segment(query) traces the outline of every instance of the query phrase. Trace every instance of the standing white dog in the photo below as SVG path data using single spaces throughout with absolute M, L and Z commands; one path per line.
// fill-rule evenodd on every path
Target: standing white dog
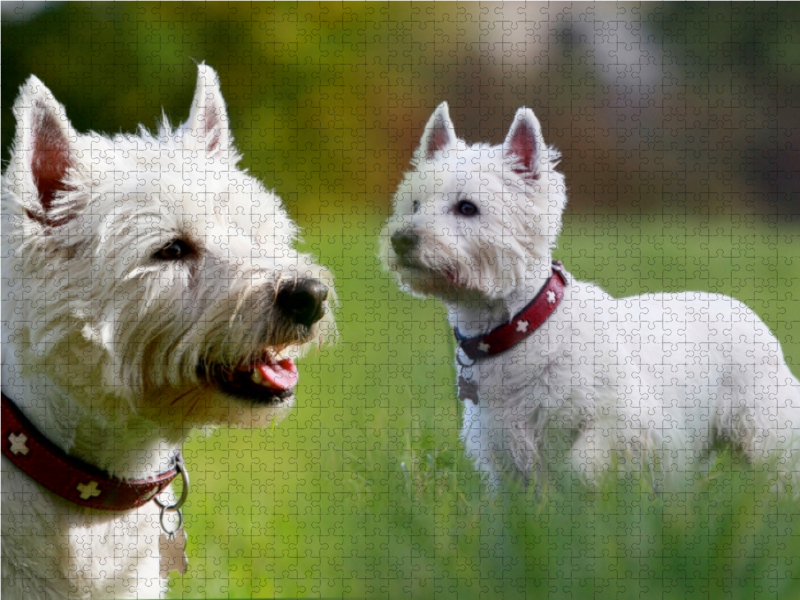
M 163 575 L 184 560 L 178 506 L 161 507 L 168 497 L 162 493 L 178 474 L 188 483 L 178 449 L 193 428 L 219 422 L 263 427 L 291 407 L 298 375 L 293 359 L 307 344 L 316 344 L 333 325 L 327 305 L 329 278 L 322 268 L 292 248 L 297 231 L 278 198 L 238 167 L 216 72 L 202 64 L 188 123 L 173 131 L 166 121 L 157 135 L 141 130 L 135 135 L 77 134 L 51 92 L 34 76 L 27 81 L 14 107 L 17 129 L 10 163 L 2 180 L 3 241 L 2 368 L 2 591 L 5 599 L 160 597 L 164 591 Z
M 538 120 L 530 109 L 520 109 L 502 146 L 468 145 L 457 138 L 444 102 L 431 116 L 412 164 L 394 197 L 394 213 L 382 233 L 384 262 L 407 292 L 440 298 L 445 304 L 458 341 L 457 356 L 460 397 L 465 400 L 462 436 L 468 451 L 496 485 L 502 473 L 540 480 L 565 468 L 580 472 L 588 483 L 617 468 L 644 467 L 663 473 L 687 470 L 720 439 L 741 447 L 751 460 L 775 459 L 781 472 L 791 471 L 800 436 L 800 387 L 787 366 L 778 341 L 756 315 L 738 300 L 715 294 L 697 293 L 650 294 L 616 300 L 595 285 L 574 281 L 552 257 L 567 199 L 563 175 L 554 170 L 560 154 L 545 145 Z

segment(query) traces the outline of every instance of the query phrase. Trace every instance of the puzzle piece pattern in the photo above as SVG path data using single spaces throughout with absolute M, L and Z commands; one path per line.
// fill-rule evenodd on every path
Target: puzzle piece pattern
M 565 475 L 559 492 L 543 499 L 520 487 L 491 494 L 463 452 L 453 358 L 456 347 L 440 303 L 403 295 L 378 263 L 378 237 L 395 190 L 433 108 L 447 99 L 460 136 L 498 143 L 519 106 L 533 107 L 550 142 L 562 152 L 570 204 L 556 254 L 579 279 L 596 282 L 614 296 L 685 290 L 720 292 L 744 301 L 775 331 L 794 374 L 800 374 L 800 213 L 797 184 L 800 167 L 797 90 L 800 85 L 800 13 L 796 4 L 675 5 L 486 3 L 435 4 L 264 4 L 34 3 L 3 2 L 2 151 L 6 162 L 14 125 L 10 110 L 19 85 L 33 72 L 65 103 L 78 131 L 132 132 L 139 122 L 153 129 L 162 105 L 173 122 L 184 121 L 196 71 L 193 59 L 217 68 L 244 166 L 283 198 L 302 230 L 302 245 L 334 273 L 338 294 L 339 340 L 301 361 L 297 405 L 281 423 L 265 430 L 216 429 L 194 435 L 183 449 L 193 485 L 185 509 L 189 571 L 171 576 L 169 597 L 500 597 L 565 598 L 615 597 L 790 598 L 800 594 L 800 528 L 797 504 L 772 495 L 767 475 L 750 470 L 737 453 L 722 453 L 710 476 L 700 476 L 681 494 L 657 494 L 633 478 L 602 492 L 589 492 Z M 91 555 L 97 542 L 88 538 L 80 552 Z M 37 535 L 10 527 L 11 535 Z

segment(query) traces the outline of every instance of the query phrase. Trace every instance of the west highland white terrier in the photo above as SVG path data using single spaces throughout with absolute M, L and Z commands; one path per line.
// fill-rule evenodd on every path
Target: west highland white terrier
M 437 297 L 445 303 L 457 340 L 458 389 L 464 404 L 462 437 L 467 450 L 496 486 L 504 473 L 541 484 L 568 468 L 592 486 L 607 473 L 633 468 L 664 474 L 689 470 L 721 440 L 741 448 L 752 461 L 774 460 L 784 474 L 794 468 L 800 434 L 800 387 L 785 362 L 779 342 L 753 312 L 734 298 L 700 292 L 649 294 L 616 300 L 594 284 L 576 281 L 552 257 L 566 203 L 564 176 L 555 170 L 560 154 L 545 144 L 538 121 L 530 109 L 520 108 L 502 146 L 469 145 L 457 138 L 445 102 L 432 114 L 412 163 L 394 197 L 394 213 L 382 233 L 382 258 L 403 288 L 412 294 Z
M 331 281 L 324 269 L 292 248 L 298 231 L 277 197 L 239 167 L 216 72 L 202 64 L 188 122 L 173 130 L 165 120 L 157 135 L 141 129 L 136 135 L 78 134 L 69 123 L 64 108 L 35 76 L 26 82 L 14 107 L 17 129 L 11 159 L 2 181 L 3 255 L 2 342 L 3 346 L 2 579 L 4 598 L 136 598 L 162 596 L 166 571 L 184 566 L 180 505 L 190 491 L 179 447 L 193 428 L 224 423 L 253 427 L 265 425 L 282 416 L 292 404 L 298 376 L 293 358 L 334 330 L 328 304 Z M 181 500 L 163 492 L 178 474 L 184 479 Z

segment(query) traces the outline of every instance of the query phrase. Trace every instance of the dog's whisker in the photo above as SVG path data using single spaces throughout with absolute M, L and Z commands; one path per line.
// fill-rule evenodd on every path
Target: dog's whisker
M 170 405 L 174 405 L 191 393 L 197 391 L 193 388 L 190 388 L 190 389 L 183 393 L 178 396 L 169 403 Z
M 180 426 L 185 426 L 187 421 L 192 414 L 202 398 L 202 395 L 198 392 L 196 397 L 192 403 L 187 408 L 184 412 L 184 418 Z

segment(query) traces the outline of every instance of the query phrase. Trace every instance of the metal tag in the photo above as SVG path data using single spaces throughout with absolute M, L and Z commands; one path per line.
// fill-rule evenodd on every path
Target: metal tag
M 160 557 L 160 575 L 162 579 L 166 579 L 170 571 L 178 571 L 182 576 L 186 572 L 188 565 L 188 558 L 184 552 L 186 545 L 186 533 L 182 528 L 176 532 L 171 534 L 161 533 L 159 541 Z
M 457 384 L 458 388 L 458 397 L 463 401 L 471 400 L 476 405 L 478 405 L 479 397 L 477 384 L 459 375 Z

